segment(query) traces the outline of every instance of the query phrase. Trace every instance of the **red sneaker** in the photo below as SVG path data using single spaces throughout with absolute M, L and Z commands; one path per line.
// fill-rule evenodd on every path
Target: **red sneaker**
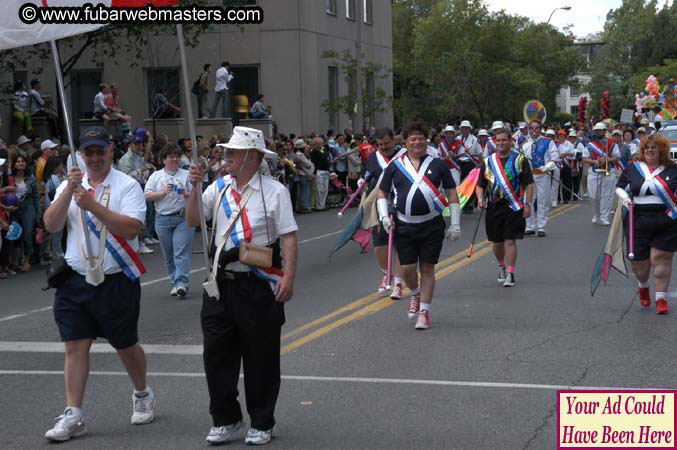
M 656 302 L 656 313 L 659 314 L 667 314 L 668 312 L 668 305 L 666 300 L 664 299 L 657 299 Z
M 411 296 L 408 307 L 408 316 L 410 320 L 412 320 L 416 318 L 420 308 L 420 293 Z
M 650 288 L 640 288 L 638 289 L 639 293 L 640 305 L 643 307 L 648 307 L 651 305 Z
M 402 285 L 401 283 L 397 283 L 393 288 L 390 298 L 394 300 L 400 300 L 402 297 Z
M 430 320 L 429 311 L 427 310 L 422 310 L 418 312 L 417 319 L 415 326 L 416 331 L 417 330 L 425 330 L 429 328 L 430 326 Z

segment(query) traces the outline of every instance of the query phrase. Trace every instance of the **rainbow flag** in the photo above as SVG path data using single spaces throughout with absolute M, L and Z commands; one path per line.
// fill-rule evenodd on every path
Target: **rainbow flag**
M 465 179 L 457 186 L 456 190 L 459 198 L 460 203 L 460 207 L 462 210 L 471 199 L 475 192 L 476 187 L 479 179 L 480 170 L 479 166 L 471 171 Z M 450 217 L 450 211 L 448 207 L 442 212 L 445 217 Z
M 601 281 L 607 284 L 609 279 L 610 269 L 613 268 L 626 277 L 629 275 L 625 264 L 625 254 L 623 246 L 624 237 L 623 226 L 623 220 L 627 212 L 619 201 L 614 218 L 614 220 L 609 232 L 608 238 L 596 263 L 592 273 L 591 282 L 591 295 L 594 295 Z

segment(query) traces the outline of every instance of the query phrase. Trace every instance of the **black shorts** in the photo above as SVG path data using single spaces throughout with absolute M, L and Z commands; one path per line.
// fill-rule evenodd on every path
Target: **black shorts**
M 408 265 L 420 262 L 435 264 L 438 262 L 444 240 L 446 224 L 441 215 L 426 222 L 416 224 L 408 223 L 396 220 L 395 237 L 395 245 L 399 258 L 401 265 Z
M 125 275 L 121 273 L 106 276 L 104 282 L 95 287 L 88 284 L 83 276 L 73 272 L 64 285 L 56 290 L 53 312 L 62 341 L 69 341 L 102 337 L 108 340 L 115 349 L 124 349 L 134 345 L 138 342 L 138 322 L 140 311 L 140 280 L 133 282 Z
M 665 208 L 658 211 L 644 211 L 640 210 L 636 207 L 634 213 L 634 240 L 633 244 L 634 260 L 639 261 L 644 261 L 650 257 L 650 249 L 655 248 L 662 251 L 673 252 L 677 252 L 677 221 L 672 220 L 665 212 Z M 626 244 L 629 248 L 628 227 L 628 215 L 624 219 L 624 228 L 626 235 Z
M 379 225 L 372 228 L 371 231 L 372 239 L 372 243 L 374 247 L 380 247 L 388 245 L 389 236 L 383 227 L 379 223 Z
M 523 239 L 526 226 L 526 221 L 522 215 L 522 209 L 518 212 L 513 211 L 506 202 L 501 202 L 495 205 L 490 203 L 486 210 L 485 227 L 488 241 L 499 243 L 507 240 L 514 240 Z

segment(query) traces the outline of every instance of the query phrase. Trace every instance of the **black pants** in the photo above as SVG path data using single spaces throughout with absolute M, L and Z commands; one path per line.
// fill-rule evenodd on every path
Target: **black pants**
M 560 171 L 560 181 L 562 185 L 561 190 L 560 188 L 562 200 L 566 202 L 570 201 L 572 197 L 571 192 L 573 192 L 573 181 L 571 169 L 563 165 Z
M 238 399 L 238 385 L 241 360 L 243 365 L 246 403 L 252 427 L 261 430 L 268 430 L 275 425 L 274 412 L 280 386 L 280 337 L 281 327 L 284 322 L 284 308 L 282 303 L 275 302 L 273 292 L 266 281 L 251 275 L 233 281 L 222 276 L 218 279 L 220 298 L 218 302 L 204 295 L 201 316 L 204 344 L 204 363 L 210 398 L 210 411 L 214 426 L 230 425 L 242 419 L 242 413 Z

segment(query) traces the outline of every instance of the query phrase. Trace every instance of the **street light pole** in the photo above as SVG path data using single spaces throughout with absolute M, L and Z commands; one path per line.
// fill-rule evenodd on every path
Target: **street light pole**
M 550 22 L 555 12 L 559 10 L 564 10 L 568 11 L 572 9 L 571 8 L 570 6 L 566 6 L 562 7 L 559 7 L 554 9 L 550 15 L 548 20 L 546 23 L 546 24 L 550 24 Z

